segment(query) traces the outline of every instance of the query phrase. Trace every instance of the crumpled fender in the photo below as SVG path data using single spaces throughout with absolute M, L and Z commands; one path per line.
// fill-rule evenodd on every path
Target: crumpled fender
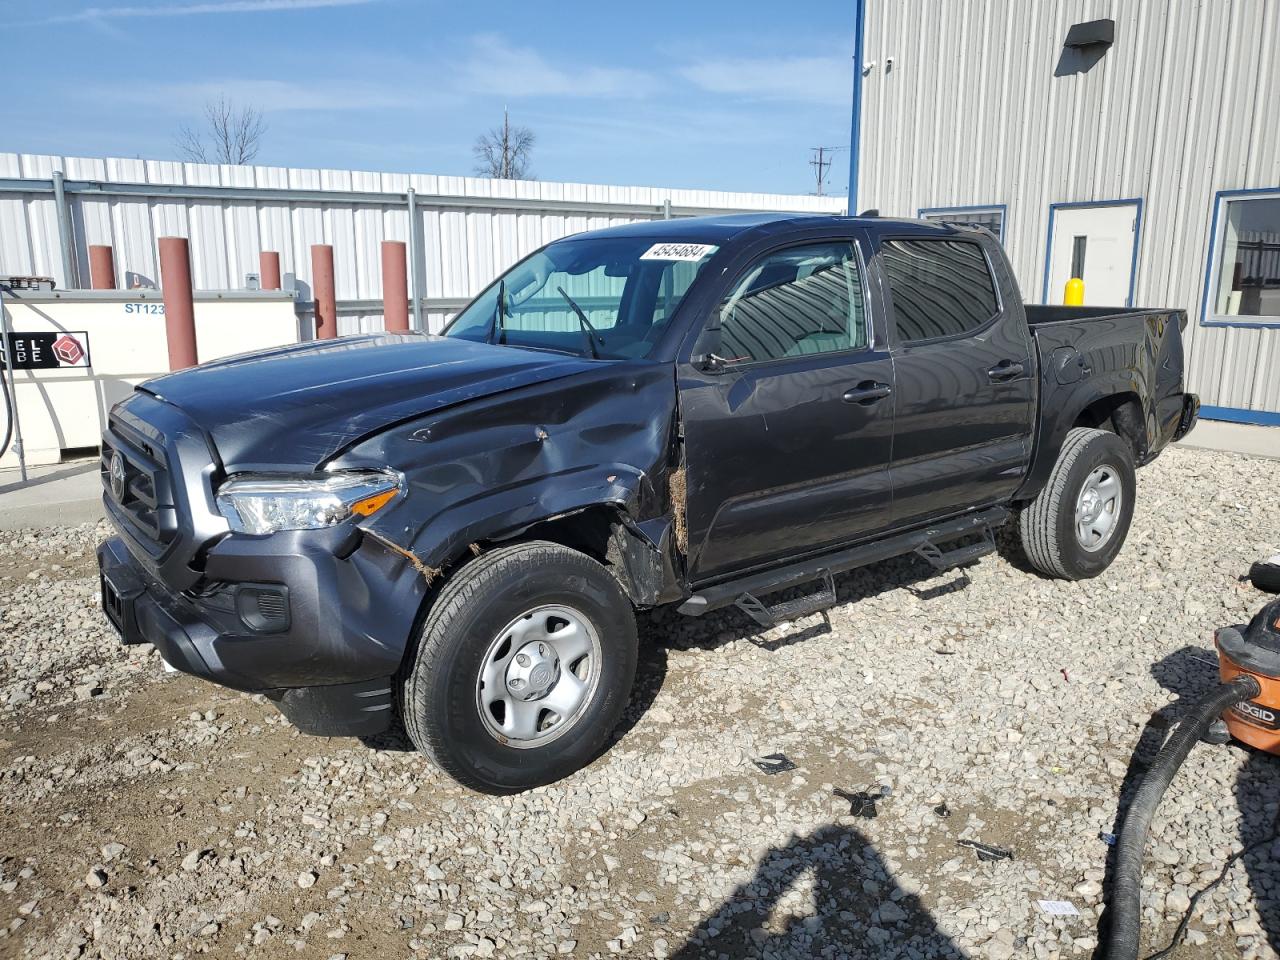
M 618 554 L 643 584 L 640 594 L 650 598 L 680 595 L 679 565 L 670 554 L 675 551 L 669 481 L 676 454 L 676 395 L 674 370 L 666 364 L 638 361 L 592 364 L 590 371 L 463 404 L 395 427 L 354 447 L 335 461 L 333 467 L 391 467 L 404 473 L 407 493 L 396 503 L 376 514 L 360 526 L 386 545 L 412 556 L 429 573 L 439 572 L 466 554 L 469 544 L 511 538 L 534 525 L 602 505 L 616 511 L 624 528 Z

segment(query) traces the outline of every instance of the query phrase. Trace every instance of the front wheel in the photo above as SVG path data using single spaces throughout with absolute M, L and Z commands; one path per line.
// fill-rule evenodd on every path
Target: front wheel
M 1124 543 L 1133 514 L 1136 486 L 1133 458 L 1128 445 L 1115 434 L 1098 429 L 1074 428 L 1069 431 L 1047 483 L 1034 500 L 1023 509 L 1018 522 L 1022 545 L 1031 564 L 1040 572 L 1056 578 L 1075 580 L 1096 577 L 1112 563 Z
M 401 708 L 407 732 L 417 748 L 457 782 L 488 793 L 511 793 L 554 782 L 592 761 L 625 710 L 636 667 L 637 633 L 631 602 L 610 572 L 593 558 L 557 544 L 536 541 L 495 550 L 468 563 L 444 586 L 423 624 L 415 657 L 401 683 Z

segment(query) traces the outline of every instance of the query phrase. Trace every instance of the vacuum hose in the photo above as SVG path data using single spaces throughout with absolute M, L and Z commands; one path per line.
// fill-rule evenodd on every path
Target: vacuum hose
M 1138 957 L 1140 933 L 1142 861 L 1149 827 L 1160 800 L 1191 750 L 1223 712 L 1234 705 L 1261 696 L 1261 686 L 1253 676 L 1241 675 L 1229 682 L 1220 684 L 1185 716 L 1158 754 L 1140 783 L 1126 814 L 1117 845 L 1115 877 L 1109 911 L 1109 927 L 1106 960 L 1134 960 Z

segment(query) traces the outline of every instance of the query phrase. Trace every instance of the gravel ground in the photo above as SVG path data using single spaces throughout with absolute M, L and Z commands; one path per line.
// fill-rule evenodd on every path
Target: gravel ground
M 153 650 L 119 646 L 98 612 L 92 548 L 103 526 L 0 533 L 0 957 L 107 957 L 633 956 L 638 957 L 1081 957 L 1092 954 L 1119 800 L 1190 699 L 1215 682 L 1211 629 L 1245 619 L 1265 598 L 1240 578 L 1252 560 L 1280 551 L 1275 463 L 1177 448 L 1139 474 L 1139 512 L 1119 561 L 1101 579 L 1077 584 L 1047 581 L 998 556 L 940 576 L 907 559 L 839 579 L 840 607 L 763 633 L 735 612 L 699 620 L 645 618 L 641 675 L 625 729 L 597 763 L 562 783 L 509 799 L 478 796 L 451 784 L 393 736 L 378 746 L 298 736 L 265 701 L 164 672 Z M 1197 905 L 1180 957 L 1275 957 L 1280 940 L 1280 761 L 1236 746 L 1197 748 L 1164 800 L 1148 849 L 1145 943 L 1163 947 L 1195 892 L 1214 880 L 1235 850 L 1253 847 Z M 964 839 L 1009 849 L 1013 858 L 982 862 Z M 752 760 L 783 753 L 796 767 L 767 775 Z M 1051 917 L 1036 902 L 1069 900 L 1079 915 Z

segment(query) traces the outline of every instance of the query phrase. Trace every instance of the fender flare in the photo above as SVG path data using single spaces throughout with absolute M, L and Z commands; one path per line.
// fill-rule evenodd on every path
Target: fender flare
M 1119 370 L 1079 383 L 1052 411 L 1041 404 L 1039 426 L 1032 453 L 1028 474 L 1014 495 L 1014 502 L 1032 500 L 1047 482 L 1067 434 L 1083 412 L 1098 401 L 1125 394 L 1132 394 L 1142 403 L 1142 383 L 1133 370 Z M 1142 448 L 1135 458 L 1140 463 L 1149 444 L 1152 430 L 1152 411 L 1144 404 Z M 1061 391 L 1062 387 L 1055 385 L 1055 392 Z

